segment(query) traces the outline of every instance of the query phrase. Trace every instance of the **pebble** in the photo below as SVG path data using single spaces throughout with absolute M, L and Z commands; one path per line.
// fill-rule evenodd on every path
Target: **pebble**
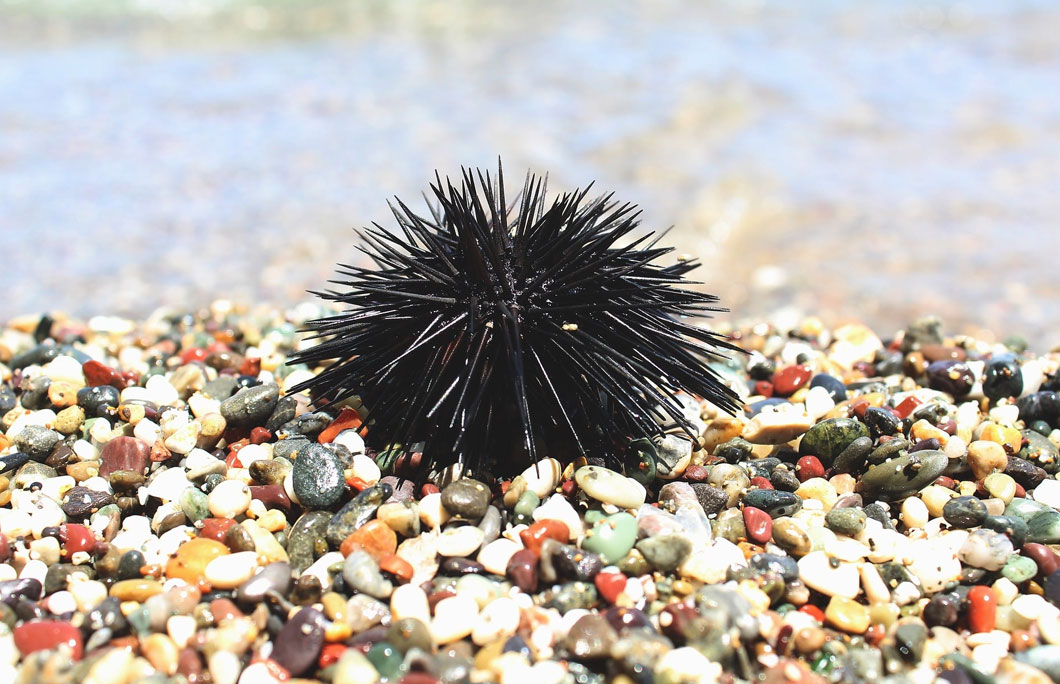
M 321 444 L 309 444 L 295 460 L 291 473 L 293 490 L 299 502 L 309 510 L 327 510 L 337 507 L 342 501 L 347 490 L 342 464 L 336 454 Z
M 580 488 L 589 496 L 599 501 L 613 505 L 619 508 L 632 509 L 638 508 L 644 503 L 646 496 L 646 490 L 639 482 L 603 467 L 590 465 L 578 469 L 575 473 L 575 480 Z
M 84 327 L 74 351 L 48 350 L 35 366 L 29 332 L 0 331 L 0 358 L 19 358 L 20 385 L 0 381 L 0 673 L 13 681 L 45 679 L 48 666 L 73 679 L 63 654 L 26 658 L 64 640 L 84 652 L 77 678 L 102 682 L 117 671 L 129 681 L 209 677 L 216 682 L 498 682 L 711 682 L 736 678 L 775 684 L 841 678 L 903 682 L 1031 679 L 1060 671 L 1060 558 L 1048 545 L 1060 544 L 1058 360 L 967 338 L 945 338 L 933 323 L 918 322 L 889 343 L 859 325 L 829 332 L 811 321 L 794 338 L 766 326 L 736 338 L 755 352 L 750 361 L 714 362 L 727 382 L 773 394 L 734 417 L 688 395 L 677 397 L 700 442 L 676 435 L 630 443 L 623 462 L 553 457 L 506 472 L 422 471 L 428 485 L 400 480 L 389 455 L 379 455 L 357 398 L 331 408 L 285 392 L 317 369 L 284 365 L 301 321 L 257 325 L 225 305 L 200 317 L 159 317 L 129 342 Z M 422 462 L 423 452 L 402 456 L 403 469 Z

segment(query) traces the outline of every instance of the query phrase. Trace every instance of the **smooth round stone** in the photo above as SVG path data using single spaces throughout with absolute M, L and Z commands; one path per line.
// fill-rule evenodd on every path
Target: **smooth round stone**
M 976 633 L 990 632 L 994 629 L 997 611 L 997 599 L 994 590 L 990 587 L 979 585 L 971 588 L 968 593 L 968 625 L 971 632 Z
M 441 493 L 441 504 L 453 519 L 477 522 L 484 516 L 489 505 L 491 497 L 489 489 L 486 485 L 479 481 L 465 478 L 451 483 L 444 488 Z
M 605 657 L 609 655 L 611 647 L 617 639 L 617 634 L 604 616 L 597 614 L 587 614 L 578 619 L 571 627 L 567 635 L 566 642 L 567 649 L 575 658 L 589 660 Z
M 235 394 L 221 402 L 219 411 L 229 425 L 264 425 L 271 415 L 276 406 L 279 399 L 279 386 L 271 383 L 242 389 Z
M 537 590 L 539 578 L 538 565 L 538 555 L 528 549 L 515 549 L 508 557 L 505 568 L 504 573 L 518 588 L 525 592 L 533 592 Z M 490 569 L 490 566 L 483 561 L 483 565 Z M 497 540 L 494 544 L 501 541 Z
M 662 572 L 672 572 L 688 557 L 692 550 L 692 543 L 685 535 L 677 533 L 669 533 L 646 538 L 637 542 L 636 547 L 651 566 Z
M 306 672 L 316 663 L 325 642 L 325 625 L 327 621 L 322 613 L 311 607 L 304 607 L 290 619 L 284 625 L 273 641 L 273 647 L 271 658 L 287 670 L 291 675 L 298 676 Z
M 177 500 L 183 513 L 191 523 L 197 522 L 210 516 L 209 503 L 208 495 L 196 487 L 191 486 L 186 488 L 180 495 Z
M 948 464 L 949 459 L 944 452 L 936 450 L 924 450 L 903 454 L 889 461 L 870 467 L 861 480 L 861 492 L 863 496 L 874 496 L 884 500 L 897 500 L 913 494 L 930 484 L 941 474 Z
M 326 542 L 336 549 L 352 533 L 373 518 L 380 505 L 386 501 L 394 491 L 389 485 L 380 483 L 363 490 L 341 508 L 328 522 L 326 530 Z
M 1010 475 L 1003 473 L 991 473 L 984 478 L 983 485 L 984 488 L 990 496 L 1002 500 L 1006 505 L 1011 502 L 1016 493 L 1016 482 Z
M 957 622 L 960 610 L 960 599 L 955 594 L 937 593 L 931 597 L 923 612 L 923 618 L 928 626 L 951 626 Z
M 301 504 L 308 510 L 330 510 L 339 504 L 348 490 L 345 480 L 343 464 L 333 451 L 319 444 L 311 444 L 301 451 L 292 468 L 292 484 L 294 492 Z
M 637 519 L 625 512 L 620 512 L 601 519 L 586 534 L 582 544 L 582 548 L 600 555 L 606 563 L 613 564 L 625 557 L 633 547 L 637 539 Z
M 238 480 L 226 480 L 215 486 L 208 496 L 208 501 L 210 512 L 214 517 L 232 519 L 244 513 L 250 505 L 252 498 L 252 494 L 249 487 L 243 482 Z
M 100 461 L 99 476 L 107 478 L 116 471 L 131 471 L 141 475 L 150 461 L 151 446 L 145 442 L 134 437 L 119 436 L 107 442 L 100 453 Z
M 393 590 L 393 584 L 382 576 L 378 564 L 369 554 L 363 551 L 353 551 L 344 561 L 342 569 L 342 576 L 349 587 L 373 597 L 381 599 L 389 597 Z
M 961 496 L 948 500 L 943 507 L 943 518 L 951 525 L 957 528 L 964 529 L 981 526 L 988 514 L 986 506 L 981 500 L 972 496 Z
M 847 396 L 846 388 L 842 381 L 834 376 L 824 373 L 819 373 L 814 375 L 809 384 L 810 388 L 822 387 L 826 390 L 830 398 L 838 403 L 846 400 Z
M 1003 534 L 985 529 L 979 529 L 970 533 L 958 551 L 958 556 L 962 562 L 973 567 L 980 568 L 991 571 L 996 571 L 1001 569 L 1010 555 L 1015 552 L 1011 540 Z
M 600 466 L 589 465 L 579 468 L 574 475 L 576 483 L 587 495 L 599 501 L 612 504 L 620 508 L 629 509 L 639 508 L 644 502 L 647 494 L 644 486 L 638 482 L 619 473 Z
M 796 521 L 789 517 L 782 517 L 774 519 L 773 530 L 773 539 L 776 544 L 794 556 L 801 557 L 809 553 L 812 548 L 812 541 L 807 533 Z
M 517 543 L 503 536 L 483 546 L 476 559 L 489 572 L 496 575 L 505 575 L 512 555 L 523 548 Z
M 834 532 L 852 537 L 855 536 L 865 529 L 867 516 L 861 508 L 834 508 L 825 515 L 825 525 Z
M 852 634 L 863 634 L 868 628 L 870 624 L 870 617 L 867 607 L 851 599 L 833 595 L 826 608 L 825 613 L 826 621 L 839 630 Z
M 753 444 L 783 444 L 790 441 L 803 434 L 813 425 L 813 420 L 807 413 L 797 410 L 764 410 L 754 415 L 741 432 L 741 438 Z M 777 398 L 778 403 L 784 401 Z
M 518 602 L 511 598 L 501 597 L 493 600 L 484 607 L 472 632 L 472 641 L 479 646 L 485 645 L 516 634 L 521 620 L 521 612 Z
M 1001 570 L 1001 574 L 1015 584 L 1020 584 L 1035 577 L 1038 572 L 1038 567 L 1034 560 L 1025 556 L 1018 555 L 1014 555 L 1007 558 L 1004 565 Z
M 976 480 L 980 480 L 995 472 L 1003 472 L 1007 468 L 1008 458 L 1002 445 L 992 441 L 980 440 L 974 440 L 968 446 L 967 464 Z
M 772 538 L 772 519 L 769 514 L 762 510 L 751 506 L 744 506 L 742 513 L 745 527 L 748 539 L 757 544 L 764 544 Z
M 206 565 L 204 572 L 205 579 L 214 589 L 233 589 L 245 582 L 253 575 L 257 567 L 257 554 L 253 551 L 245 551 L 215 558 Z
M 15 437 L 13 441 L 16 450 L 28 454 L 33 460 L 44 460 L 49 454 L 62 437 L 59 433 L 45 427 L 37 425 L 26 425 Z
M 836 457 L 856 439 L 870 436 L 867 426 L 856 419 L 848 418 L 832 418 L 819 422 L 814 425 L 803 435 L 799 445 L 799 454 L 803 456 L 808 455 L 815 455 L 826 468 L 831 467 Z
M 975 384 L 975 378 L 967 363 L 953 359 L 935 361 L 928 365 L 926 372 L 929 388 L 944 392 L 958 398 L 967 395 Z
M 532 465 L 524 470 L 521 475 L 526 485 L 527 490 L 532 492 L 540 499 L 552 494 L 562 479 L 563 466 L 558 460 L 551 458 L 546 458 Z
M 62 646 L 69 650 L 70 656 L 74 661 L 80 660 L 83 654 L 83 641 L 81 631 L 68 622 L 55 620 L 32 620 L 21 624 L 12 631 L 14 645 L 23 656 L 27 656 L 38 651 L 55 649 Z
M 1040 420 L 1055 426 L 1058 417 L 1060 417 L 1060 392 L 1044 390 L 1032 393 L 1019 399 L 1017 403 L 1019 410 L 1019 417 L 1028 424 Z
M 229 555 L 229 550 L 223 543 L 210 539 L 201 537 L 184 542 L 178 549 L 174 557 L 167 563 L 165 571 L 167 578 L 175 577 L 194 585 L 205 577 L 206 566 L 216 558 Z
M 1040 465 L 1047 473 L 1055 473 L 1060 467 L 1060 449 L 1046 436 L 1037 431 L 1026 429 L 1019 432 L 1024 441 L 1017 456 L 1030 463 Z
M 421 527 L 418 510 L 413 502 L 404 501 L 386 503 L 380 506 L 376 514 L 376 519 L 384 523 L 396 533 L 406 537 L 414 537 L 419 535 Z
M 286 597 L 292 583 L 292 573 L 290 565 L 286 562 L 279 561 L 265 566 L 262 570 L 240 585 L 236 590 L 236 596 L 239 601 L 246 603 L 261 603 L 268 592 L 275 592 Z
M 1023 377 L 1018 361 L 1012 356 L 1004 355 L 999 357 L 991 359 L 985 366 L 983 374 L 983 392 L 991 401 L 992 406 L 1004 398 L 1019 397 L 1023 390 Z
M 462 558 L 470 556 L 482 543 L 485 535 L 482 530 L 477 527 L 467 525 L 458 527 L 451 527 L 442 532 L 438 539 L 438 554 L 445 557 L 457 557 Z
M 808 586 L 829 596 L 837 596 L 850 599 L 855 599 L 860 590 L 860 579 L 856 564 L 840 562 L 836 563 L 823 551 L 814 551 L 802 557 L 798 562 L 800 579 Z
M 784 516 L 790 516 L 802 509 L 802 498 L 791 492 L 767 489 L 750 489 L 743 494 L 743 502 L 745 506 L 750 506 L 766 512 L 773 518 Z
M 430 626 L 431 632 L 437 644 L 447 644 L 464 638 L 471 634 L 478 619 L 479 611 L 478 606 L 474 598 L 465 594 L 459 594 L 440 600 L 435 607 L 435 614 Z
M 150 579 L 140 578 L 142 579 L 134 579 L 124 580 L 117 582 L 110 587 L 110 595 L 122 601 L 133 601 L 142 603 L 163 591 L 163 587 L 160 582 Z
M 392 622 L 386 634 L 386 640 L 393 645 L 400 651 L 406 653 L 412 649 L 429 652 L 432 647 L 432 638 L 427 624 L 420 620 L 413 618 L 406 618 Z

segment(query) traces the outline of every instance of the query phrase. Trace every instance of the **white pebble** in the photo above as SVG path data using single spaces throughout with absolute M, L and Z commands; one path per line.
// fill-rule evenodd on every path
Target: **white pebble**
M 61 615 L 67 613 L 71 613 L 77 611 L 77 603 L 72 594 L 68 591 L 59 591 L 49 595 L 46 599 L 46 606 L 48 611 L 55 615 Z
M 72 449 L 80 462 L 95 460 L 99 459 L 99 449 L 89 442 L 83 439 L 79 439 L 74 442 Z
M 196 418 L 200 418 L 211 413 L 219 413 L 221 404 L 218 400 L 207 397 L 200 392 L 195 392 L 188 400 L 188 407 Z
M 439 601 L 435 607 L 435 615 L 430 625 L 430 630 L 437 644 L 447 644 L 463 638 L 471 634 L 479 615 L 479 609 L 475 600 L 469 596 L 459 594 Z
M 168 618 L 166 625 L 166 632 L 178 647 L 182 649 L 195 634 L 197 630 L 197 623 L 194 617 L 190 615 L 174 615 Z
M 201 433 L 202 427 L 200 423 L 196 421 L 184 424 L 165 439 L 164 444 L 169 451 L 176 454 L 186 454 L 195 448 L 196 444 Z
M 49 378 L 54 382 L 58 381 L 67 382 L 79 387 L 85 386 L 85 377 L 82 368 L 82 364 L 74 358 L 68 355 L 60 355 L 55 358 L 41 367 L 41 374 Z
M 342 431 L 333 439 L 333 443 L 344 446 L 354 455 L 365 453 L 365 445 L 363 439 L 356 429 L 348 429 Z
M 100 604 L 108 595 L 107 587 L 102 582 L 87 579 L 82 581 L 68 581 L 69 590 L 76 602 L 79 611 L 84 612 L 88 612 Z M 73 577 L 79 577 L 76 573 Z
M 362 453 L 354 455 L 351 467 L 353 476 L 361 480 L 370 485 L 377 483 L 382 476 L 381 470 L 374 460 Z
M 1060 510 L 1060 480 L 1052 479 L 1044 479 L 1032 492 L 1032 497 L 1036 501 L 1056 509 Z
M 234 518 L 246 511 L 250 504 L 252 497 L 249 487 L 245 483 L 235 480 L 226 480 L 215 487 L 209 494 L 208 501 L 210 512 L 217 518 Z
M 205 578 L 214 589 L 232 589 L 238 586 L 253 576 L 257 567 L 257 554 L 253 551 L 246 551 L 217 557 L 207 564 L 204 571 Z
M 436 492 L 427 495 L 421 499 L 418 506 L 419 510 L 419 516 L 422 523 L 430 529 L 437 528 L 446 522 L 450 517 L 448 512 L 442 505 L 440 493 Z
M 527 490 L 534 492 L 539 498 L 543 499 L 553 493 L 561 480 L 563 467 L 558 460 L 551 458 L 546 458 L 530 466 L 523 471 L 521 476 L 526 482 Z
M 162 431 L 159 425 L 150 419 L 142 418 L 135 426 L 133 430 L 133 435 L 137 438 L 150 445 L 154 445 L 162 435 Z
M 502 597 L 493 600 L 484 607 L 472 632 L 472 641 L 480 646 L 515 634 L 519 626 L 520 618 L 520 610 L 518 605 L 512 598 Z
M 10 428 L 5 433 L 8 438 L 12 439 L 27 426 L 32 425 L 46 427 L 50 428 L 54 423 L 56 416 L 55 412 L 50 409 L 44 409 L 36 411 L 27 411 L 21 415 L 15 420 Z
M 390 599 L 391 623 L 406 618 L 418 619 L 426 625 L 430 625 L 430 611 L 427 594 L 419 586 L 411 584 L 403 584 L 394 589 Z
M 151 482 L 147 485 L 147 492 L 149 496 L 168 501 L 176 501 L 183 491 L 193 484 L 186 478 L 186 471 L 179 467 L 171 467 L 154 475 Z
M 481 549 L 476 560 L 489 572 L 501 576 L 505 576 L 508 563 L 514 553 L 524 548 L 518 542 L 502 537 L 491 542 Z
M 823 551 L 814 551 L 801 558 L 798 562 L 800 578 L 806 585 L 829 596 L 836 596 L 852 599 L 856 598 L 860 590 L 860 579 L 857 566 L 851 563 L 839 562 L 833 566 L 833 560 Z
M 447 557 L 457 557 L 464 558 L 469 556 L 481 545 L 484 538 L 484 532 L 477 527 L 469 525 L 457 527 L 451 527 L 443 531 L 438 539 L 438 554 Z
M 929 512 L 927 506 L 920 498 L 914 497 L 909 497 L 902 503 L 900 515 L 900 519 L 907 528 L 916 528 L 921 529 L 926 526 L 930 518 Z

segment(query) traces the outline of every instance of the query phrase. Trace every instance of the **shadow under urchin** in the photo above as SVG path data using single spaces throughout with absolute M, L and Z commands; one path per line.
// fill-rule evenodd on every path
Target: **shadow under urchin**
M 608 196 L 589 198 L 590 186 L 546 201 L 546 180 L 529 173 L 518 197 L 508 205 L 500 167 L 495 182 L 487 171 L 464 169 L 458 186 L 436 174 L 428 216 L 418 215 L 397 197 L 391 207 L 398 229 L 389 232 L 377 224 L 358 233 L 376 269 L 339 264 L 337 289 L 311 293 L 345 306 L 345 312 L 306 323 L 320 343 L 300 352 L 291 362 L 329 366 L 291 391 L 309 390 L 318 404 L 359 396 L 367 410 L 367 442 L 375 448 L 423 443 L 423 458 L 434 468 L 460 463 L 469 471 L 515 472 L 543 456 L 566 461 L 580 455 L 616 463 L 632 439 L 660 436 L 668 426 L 693 434 L 673 394 L 680 390 L 700 396 L 731 412 L 739 407 L 738 398 L 705 363 L 737 348 L 721 336 L 685 320 L 719 311 L 714 295 L 681 288 L 695 260 L 660 266 L 652 263 L 674 249 L 655 246 L 661 236 L 644 235 L 624 245 L 618 244 L 639 226 L 639 209 Z

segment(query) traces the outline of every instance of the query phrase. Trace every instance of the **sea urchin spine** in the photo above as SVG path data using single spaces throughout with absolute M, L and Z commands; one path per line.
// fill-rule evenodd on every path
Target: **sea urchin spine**
M 466 170 L 458 187 L 438 176 L 431 189 L 437 202 L 429 217 L 420 216 L 399 200 L 391 208 L 398 225 L 393 233 L 379 226 L 359 232 L 376 269 L 340 264 L 338 290 L 313 293 L 346 306 L 343 313 L 309 322 L 308 327 L 322 342 L 301 352 L 295 361 L 329 367 L 294 390 L 311 389 L 316 399 L 334 402 L 358 394 L 367 408 L 368 438 L 374 445 L 425 443 L 424 456 L 437 467 L 459 462 L 472 469 L 492 465 L 504 471 L 538 457 L 543 450 L 554 456 L 613 455 L 625 440 L 660 435 L 667 424 L 689 429 L 673 393 L 683 390 L 731 411 L 738 407 L 736 396 L 705 363 L 735 348 L 722 337 L 683 319 L 718 311 L 715 296 L 677 287 L 697 264 L 687 260 L 665 267 L 652 264 L 673 248 L 657 247 L 651 233 L 619 245 L 639 224 L 636 206 L 614 202 L 611 195 L 588 199 L 589 188 L 565 194 L 546 204 L 544 179 L 529 174 L 518 199 L 508 206 L 500 170 L 495 184 L 488 173 Z

